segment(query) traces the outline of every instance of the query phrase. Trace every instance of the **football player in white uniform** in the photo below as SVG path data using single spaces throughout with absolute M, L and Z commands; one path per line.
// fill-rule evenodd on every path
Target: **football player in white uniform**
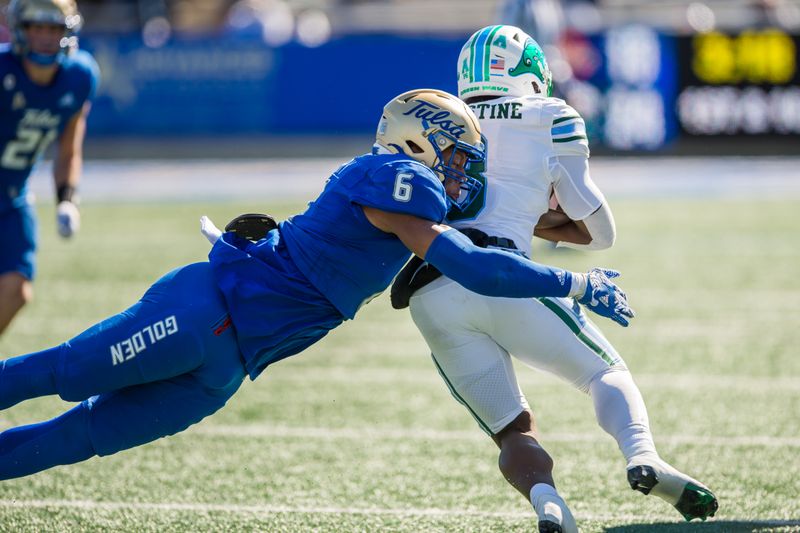
M 490 435 L 500 449 L 499 468 L 509 483 L 530 500 L 538 516 L 540 532 L 578 531 L 573 517 L 554 487 L 551 458 L 537 441 L 534 417 L 516 379 L 511 357 L 556 375 L 592 397 L 599 425 L 616 440 L 627 463 L 627 476 L 632 489 L 656 495 L 675 506 L 687 520 L 714 515 L 718 501 L 707 487 L 664 462 L 656 452 L 643 399 L 623 360 L 573 298 L 510 299 L 481 296 L 444 277 L 420 260 L 412 260 L 394 284 L 392 305 L 402 308 L 409 300 L 412 317 L 431 349 L 433 361 L 454 397 L 468 409 L 481 428 Z M 588 163 L 589 151 L 584 122 L 577 112 L 562 100 L 551 97 L 552 77 L 540 46 L 528 35 L 514 26 L 490 26 L 477 31 L 465 44 L 458 59 L 458 94 L 475 111 L 486 139 L 487 161 L 480 178 L 485 183 L 479 195 L 463 211 L 450 211 L 449 224 L 464 231 L 477 244 L 530 256 L 533 235 L 576 249 L 605 249 L 615 241 L 615 222 L 605 198 L 590 177 Z M 614 277 L 614 271 L 596 271 L 593 275 Z M 625 327 L 628 322 L 624 315 L 614 319 Z

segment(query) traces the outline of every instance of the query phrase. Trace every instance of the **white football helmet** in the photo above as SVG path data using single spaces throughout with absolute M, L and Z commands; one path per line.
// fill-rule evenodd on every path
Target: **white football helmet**
M 49 65 L 59 62 L 65 55 L 70 53 L 77 48 L 77 35 L 82 24 L 82 19 L 74 0 L 11 0 L 8 9 L 8 24 L 12 34 L 13 49 L 16 54 L 23 56 L 41 65 Z M 64 27 L 64 36 L 61 40 L 59 53 L 51 55 L 39 54 L 31 50 L 25 32 L 25 26 L 31 23 L 39 23 L 59 25 Z
M 446 179 L 456 179 L 461 185 L 462 193 L 458 200 L 452 202 L 459 208 L 468 205 L 482 186 L 480 182 L 452 166 L 457 151 L 467 155 L 467 166 L 485 162 L 485 145 L 477 118 L 466 104 L 451 94 L 433 89 L 417 89 L 399 95 L 386 104 L 376 134 L 376 143 L 392 153 L 401 153 L 430 167 L 444 184 Z M 443 155 L 443 151 L 455 145 L 447 161 Z
M 458 95 L 462 100 L 476 96 L 518 96 L 535 95 L 552 96 L 552 75 L 541 47 L 535 40 L 519 28 L 507 25 L 486 26 L 474 33 L 463 46 L 458 59 Z

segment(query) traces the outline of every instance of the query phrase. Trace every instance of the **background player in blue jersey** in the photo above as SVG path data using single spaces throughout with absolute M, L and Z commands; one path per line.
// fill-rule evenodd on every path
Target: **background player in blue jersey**
M 8 429 L 0 434 L 0 480 L 22 476 L 57 465 L 74 463 L 98 455 L 107 455 L 178 432 L 220 409 L 239 387 L 246 374 L 253 380 L 270 364 L 301 351 L 353 316 L 360 307 L 386 288 L 413 251 L 473 291 L 498 296 L 576 296 L 593 300 L 590 308 L 609 318 L 632 317 L 624 295 L 600 273 L 579 274 L 539 265 L 506 251 L 479 249 L 459 232 L 441 224 L 450 204 L 466 202 L 478 185 L 463 172 L 468 161 L 483 163 L 484 155 L 478 121 L 466 105 L 447 93 L 421 89 L 398 96 L 384 108 L 373 153 L 357 157 L 334 172 L 319 197 L 303 213 L 286 220 L 257 240 L 249 240 L 236 230 L 223 234 L 204 217 L 202 231 L 213 244 L 208 261 L 178 268 L 154 284 L 136 304 L 57 347 L 5 360 L 0 367 L 0 409 L 30 398 L 53 394 L 81 404 L 51 421 Z
M 8 19 L 12 37 L 11 45 L 0 44 L 0 251 L 0 334 L 4 331 L 15 315 L 31 297 L 36 243 L 36 221 L 27 189 L 27 181 L 34 165 L 51 142 L 58 141 L 54 165 L 54 175 L 57 199 L 57 225 L 60 236 L 69 237 L 79 228 L 80 216 L 73 196 L 80 177 L 82 162 L 82 147 L 91 100 L 95 93 L 99 71 L 94 60 L 87 52 L 77 50 L 77 33 L 82 22 L 74 0 L 13 0 L 8 7 Z

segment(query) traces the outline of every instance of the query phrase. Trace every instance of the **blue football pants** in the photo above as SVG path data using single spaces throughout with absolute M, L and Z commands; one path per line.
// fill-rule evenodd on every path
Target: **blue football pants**
M 37 225 L 34 207 L 27 205 L 21 207 L 4 210 L 0 209 L 0 274 L 11 272 L 18 272 L 31 281 L 35 274 L 35 261 Z
M 82 401 L 79 405 L 60 416 L 46 422 L 8 429 L 0 434 L 0 480 L 24 476 L 61 464 L 71 464 L 98 455 L 108 455 L 182 431 L 220 409 L 241 385 L 246 372 L 222 295 L 217 288 L 208 263 L 196 263 L 174 270 L 155 283 L 137 303 L 128 309 L 101 322 L 60 346 L 3 361 L 0 367 L 0 410 L 27 399 L 56 393 L 66 401 Z

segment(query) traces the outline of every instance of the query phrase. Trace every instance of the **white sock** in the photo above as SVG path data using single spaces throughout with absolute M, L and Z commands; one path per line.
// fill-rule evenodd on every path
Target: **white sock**
M 608 433 L 614 437 L 627 462 L 627 468 L 637 465 L 647 465 L 654 469 L 659 481 L 650 493 L 674 505 L 680 497 L 686 484 L 691 482 L 699 486 L 703 485 L 665 462 L 658 454 L 650 431 L 647 411 L 640 392 L 627 368 L 612 368 L 593 379 L 590 385 L 590 393 L 594 402 L 596 415 L 599 425 Z
M 557 492 L 553 486 L 543 483 L 538 483 L 531 488 L 530 495 L 530 499 L 540 521 L 545 520 L 549 520 L 561 526 L 564 533 L 579 533 L 575 520 L 565 502 Z
M 629 466 L 633 458 L 647 455 L 658 456 L 649 426 L 647 411 L 642 396 L 628 369 L 612 367 L 602 374 L 594 378 L 590 384 L 589 389 L 594 404 L 597 421 L 601 427 L 615 439 Z

